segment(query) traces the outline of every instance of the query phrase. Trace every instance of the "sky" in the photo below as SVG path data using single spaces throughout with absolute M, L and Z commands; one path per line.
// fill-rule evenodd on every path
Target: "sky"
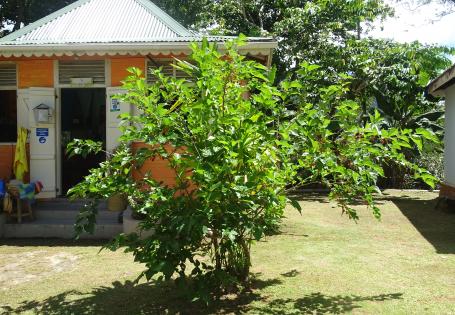
M 383 24 L 383 30 L 376 30 L 370 33 L 373 37 L 386 38 L 391 38 L 401 42 L 409 42 L 417 40 L 423 43 L 444 45 L 446 46 L 455 47 L 455 6 L 442 3 L 436 0 L 430 1 L 430 3 L 423 5 L 419 5 L 418 1 L 404 1 L 390 0 L 386 1 L 395 8 L 395 17 L 387 19 Z

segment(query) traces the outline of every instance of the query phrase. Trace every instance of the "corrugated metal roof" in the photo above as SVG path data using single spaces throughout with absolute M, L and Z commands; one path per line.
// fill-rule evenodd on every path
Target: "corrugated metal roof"
M 82 43 L 103 43 L 134 42 L 173 41 L 182 38 L 190 38 L 195 35 L 182 26 L 149 0 L 80 0 L 1 39 L 0 45 L 49 44 Z
M 173 19 L 149 0 L 79 0 L 64 8 L 7 36 L 0 39 L 0 56 L 8 58 L 13 57 L 20 57 L 65 56 L 134 54 L 139 55 L 179 54 L 185 51 L 189 51 L 188 42 L 199 42 L 205 37 L 195 32 L 191 32 Z M 277 48 L 277 43 L 273 38 L 259 37 L 250 37 L 242 50 L 258 54 L 269 55 L 272 49 Z M 236 37 L 220 36 L 207 36 L 208 41 L 222 44 Z

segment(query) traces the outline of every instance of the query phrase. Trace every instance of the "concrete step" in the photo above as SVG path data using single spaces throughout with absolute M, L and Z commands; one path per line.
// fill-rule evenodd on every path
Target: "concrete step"
M 71 219 L 38 219 L 34 221 L 26 221 L 20 224 L 14 223 L 6 223 L 4 226 L 4 238 L 55 238 L 70 239 L 74 238 L 74 225 L 75 221 Z M 87 234 L 82 235 L 81 238 L 86 239 L 110 239 L 123 232 L 123 225 L 119 223 L 115 217 L 115 220 L 104 219 L 99 221 L 95 228 L 95 232 L 93 235 Z
M 56 199 L 54 200 L 44 201 L 40 200 L 33 204 L 32 209 L 33 207 L 34 216 L 39 220 L 51 220 L 55 219 L 70 220 L 75 220 L 80 210 L 83 206 L 85 202 L 83 201 L 70 202 L 69 200 L 65 199 Z M 108 210 L 105 202 L 100 204 L 99 211 L 97 217 L 100 220 L 118 220 L 119 212 L 112 212 Z

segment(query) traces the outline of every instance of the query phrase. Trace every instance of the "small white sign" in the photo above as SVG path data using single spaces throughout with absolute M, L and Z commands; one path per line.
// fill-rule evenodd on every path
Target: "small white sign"
M 112 99 L 111 101 L 110 108 L 110 112 L 119 112 L 120 110 L 120 103 L 118 99 Z
M 88 86 L 93 85 L 93 78 L 71 78 L 71 85 L 82 86 Z

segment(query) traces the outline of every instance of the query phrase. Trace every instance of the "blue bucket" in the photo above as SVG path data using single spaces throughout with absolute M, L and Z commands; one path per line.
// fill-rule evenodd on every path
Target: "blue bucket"
M 0 198 L 4 196 L 6 192 L 5 182 L 2 180 L 0 180 Z

